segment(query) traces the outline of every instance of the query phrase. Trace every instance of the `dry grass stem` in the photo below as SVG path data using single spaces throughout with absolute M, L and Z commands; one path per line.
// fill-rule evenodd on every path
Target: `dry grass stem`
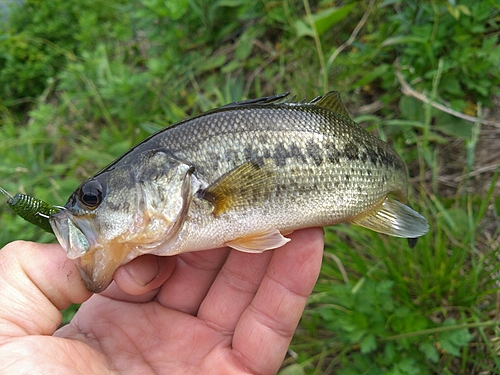
M 477 118 L 477 117 L 467 115 L 460 112 L 454 110 L 444 105 L 431 100 L 423 94 L 418 92 L 412 88 L 402 75 L 400 67 L 397 61 L 394 64 L 395 68 L 396 76 L 398 80 L 402 87 L 401 92 L 406 96 L 411 96 L 440 110 L 444 112 L 464 120 L 475 123 L 479 123 L 492 126 L 499 127 L 500 129 L 500 123 Z

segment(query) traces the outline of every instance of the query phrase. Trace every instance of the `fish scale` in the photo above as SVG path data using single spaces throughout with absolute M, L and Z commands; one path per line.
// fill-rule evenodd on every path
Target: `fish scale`
M 149 137 L 78 187 L 62 211 L 51 216 L 50 222 L 58 239 L 79 268 L 87 287 L 93 291 L 101 291 L 108 285 L 116 267 L 142 254 L 171 255 L 226 246 L 245 252 L 259 252 L 283 246 L 288 240 L 284 235 L 300 228 L 329 225 L 346 221 L 394 236 L 414 238 L 424 234 L 428 229 L 425 219 L 406 205 L 407 187 L 406 167 L 398 155 L 385 143 L 367 132 L 350 119 L 335 91 L 306 103 L 283 102 L 284 95 L 231 104 L 176 124 Z

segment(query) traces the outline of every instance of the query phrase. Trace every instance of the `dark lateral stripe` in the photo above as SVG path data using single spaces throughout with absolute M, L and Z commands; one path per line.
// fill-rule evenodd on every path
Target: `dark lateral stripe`
M 348 142 L 344 147 L 344 148 L 343 152 L 345 157 L 349 160 L 358 160 L 360 157 L 360 152 L 358 146 L 352 142 Z
M 311 141 L 306 144 L 307 153 L 313 160 L 316 166 L 320 166 L 323 162 L 323 151 L 321 147 L 315 142 Z
M 284 140 L 267 146 L 257 145 L 248 145 L 242 150 L 245 160 L 250 160 L 262 165 L 265 160 L 271 159 L 273 163 L 276 167 L 283 167 L 295 163 L 299 165 L 310 164 L 319 167 L 325 162 L 333 165 L 358 161 L 368 166 L 381 167 L 399 169 L 404 168 L 399 159 L 378 145 L 357 144 L 353 141 L 342 144 L 338 148 L 333 141 L 327 140 L 322 143 L 313 140 L 309 140 L 304 144 Z M 226 151 L 225 158 L 230 159 L 237 157 L 237 152 L 230 152 Z

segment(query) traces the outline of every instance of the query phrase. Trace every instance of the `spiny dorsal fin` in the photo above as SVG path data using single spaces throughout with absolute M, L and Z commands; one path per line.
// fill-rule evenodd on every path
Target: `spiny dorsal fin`
M 349 119 L 350 117 L 348 112 L 342 102 L 340 98 L 340 93 L 336 91 L 332 91 L 322 96 L 320 96 L 312 100 L 309 104 L 331 111 L 337 114 L 345 117 Z
M 386 198 L 382 204 L 378 209 L 371 212 L 367 215 L 362 215 L 349 221 L 352 223 L 378 232 L 397 237 L 408 238 L 413 239 L 423 235 L 428 232 L 429 228 L 428 224 L 425 218 L 409 207 L 394 199 Z
M 213 213 L 217 216 L 231 208 L 236 207 L 246 206 L 253 202 L 264 199 L 271 194 L 275 172 L 270 168 L 252 161 L 248 161 L 223 175 L 216 181 L 206 189 L 200 193 L 200 197 L 212 203 L 214 207 Z
M 262 105 L 279 104 L 287 103 L 289 101 L 285 98 L 289 95 L 289 91 L 284 93 L 270 96 L 259 98 L 244 100 L 242 101 L 229 103 L 218 108 L 219 109 L 227 109 L 238 108 L 248 106 Z
M 271 229 L 263 232 L 256 233 L 230 241 L 224 244 L 228 246 L 240 251 L 250 253 L 260 253 L 264 251 L 273 249 L 278 248 L 286 244 L 291 239 L 285 237 L 281 234 L 279 230 L 275 229 Z

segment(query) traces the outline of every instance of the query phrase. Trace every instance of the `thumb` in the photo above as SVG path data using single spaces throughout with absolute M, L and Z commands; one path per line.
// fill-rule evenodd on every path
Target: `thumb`
M 16 241 L 5 246 L 0 252 L 0 338 L 24 336 L 29 335 L 51 335 L 58 327 L 63 319 L 60 311 L 68 307 L 72 303 L 82 303 L 90 297 L 91 293 L 86 289 L 77 269 L 67 257 L 64 251 L 59 245 L 51 244 L 42 244 L 20 241 Z

